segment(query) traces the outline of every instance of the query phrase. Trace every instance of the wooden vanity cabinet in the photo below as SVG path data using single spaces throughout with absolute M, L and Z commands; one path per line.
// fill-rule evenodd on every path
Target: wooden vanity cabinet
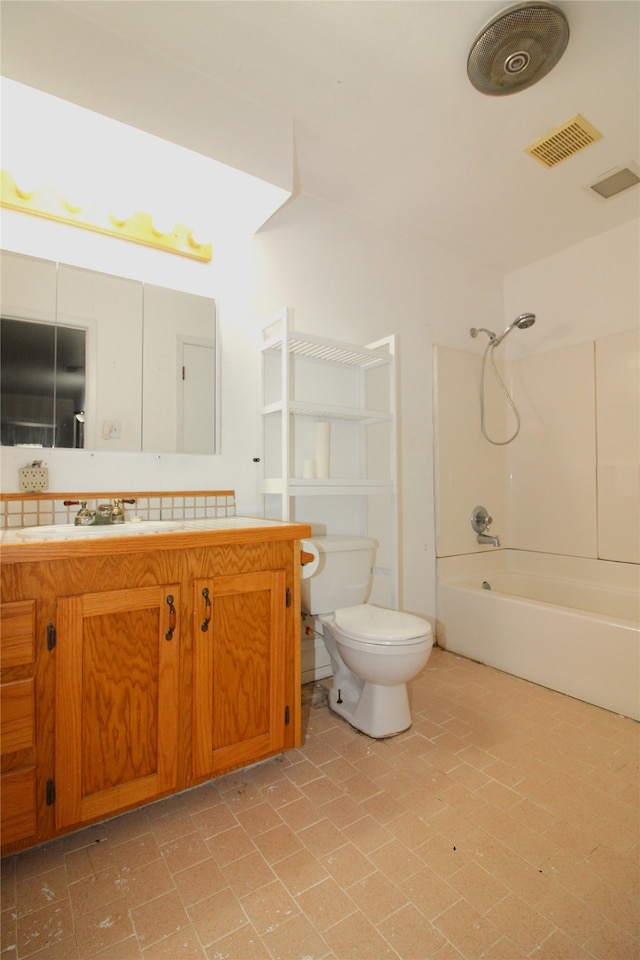
M 27 658 L 2 674 L 3 716 L 7 716 L 6 749 L 11 752 L 3 762 L 3 853 L 11 852 L 150 801 L 300 744 L 299 543 L 293 540 L 258 541 L 256 530 L 249 542 L 217 543 L 180 538 L 183 546 L 170 549 L 175 540 L 163 534 L 161 549 L 141 550 L 143 537 L 136 538 L 136 549 L 121 542 L 108 553 L 69 556 L 30 562 L 2 562 L 3 620 L 13 624 L 3 635 L 3 655 Z M 19 655 L 10 637 L 18 632 L 30 636 L 30 646 Z

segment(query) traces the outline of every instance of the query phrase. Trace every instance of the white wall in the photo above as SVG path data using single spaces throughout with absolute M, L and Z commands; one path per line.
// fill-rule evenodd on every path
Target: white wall
M 508 356 L 518 356 L 594 340 L 610 334 L 636 328 L 640 325 L 640 224 L 635 220 L 576 245 L 552 257 L 541 260 L 507 275 L 504 280 L 504 310 L 505 324 L 527 309 L 537 314 L 536 324 L 525 332 L 514 331 L 505 342 Z

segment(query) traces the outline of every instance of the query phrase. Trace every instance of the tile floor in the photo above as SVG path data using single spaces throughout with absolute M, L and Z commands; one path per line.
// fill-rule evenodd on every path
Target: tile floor
M 319 960 L 501 958 L 635 960 L 639 957 L 638 770 L 639 724 L 436 649 L 423 673 L 412 685 L 414 727 L 392 740 L 373 742 L 327 711 L 321 686 L 306 688 L 303 748 L 3 861 L 1 959 L 204 960 Z

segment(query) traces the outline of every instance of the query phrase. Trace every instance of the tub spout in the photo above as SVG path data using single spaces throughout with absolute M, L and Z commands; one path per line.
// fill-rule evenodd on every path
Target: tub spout
M 477 542 L 481 544 L 492 544 L 495 548 L 500 547 L 499 537 L 490 535 L 483 533 L 477 533 Z

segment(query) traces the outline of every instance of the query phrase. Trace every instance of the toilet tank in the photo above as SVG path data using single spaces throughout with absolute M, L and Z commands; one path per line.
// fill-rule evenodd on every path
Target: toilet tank
M 371 571 L 376 543 L 373 539 L 353 536 L 329 536 L 312 538 L 302 543 L 309 542 L 316 546 L 319 556 L 319 563 L 316 572 L 310 577 L 301 581 L 301 605 L 303 612 L 310 614 L 322 614 L 329 613 L 339 608 L 364 603 L 367 599 L 370 587 Z

